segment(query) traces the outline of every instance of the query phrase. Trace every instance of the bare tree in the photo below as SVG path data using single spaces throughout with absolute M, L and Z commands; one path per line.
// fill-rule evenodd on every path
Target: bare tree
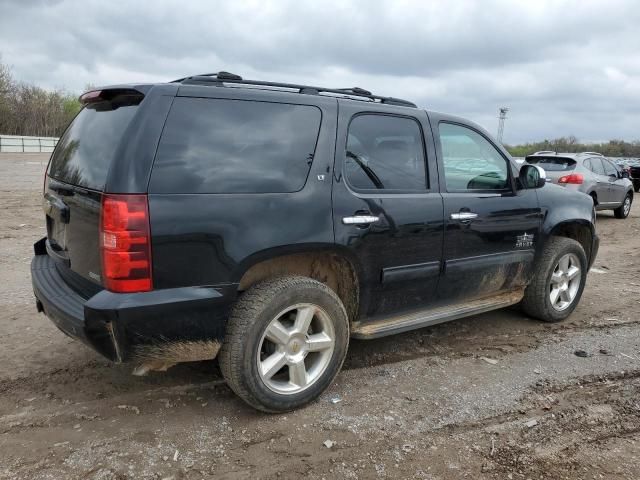
M 48 91 L 36 86 L 15 81 L 8 66 L 0 62 L 0 134 L 42 136 L 60 136 L 66 127 L 80 109 L 80 104 L 76 96 L 62 90 Z

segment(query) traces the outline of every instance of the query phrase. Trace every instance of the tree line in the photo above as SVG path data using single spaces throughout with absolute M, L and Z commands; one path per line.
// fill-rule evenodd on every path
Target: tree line
M 573 136 L 562 137 L 552 140 L 546 140 L 539 142 L 511 146 L 506 144 L 505 147 L 514 157 L 524 157 L 537 151 L 542 151 L 546 150 L 558 152 L 571 153 L 583 152 L 588 151 L 593 152 L 597 152 L 609 157 L 640 157 L 640 140 L 636 140 L 632 142 L 628 142 L 621 140 L 613 140 L 603 143 L 590 143 L 588 144 L 580 143 L 577 138 Z
M 76 96 L 63 90 L 49 91 L 36 86 L 15 80 L 8 65 L 0 63 L 0 134 L 51 137 L 57 137 L 61 136 L 66 127 L 79 111 L 81 106 Z

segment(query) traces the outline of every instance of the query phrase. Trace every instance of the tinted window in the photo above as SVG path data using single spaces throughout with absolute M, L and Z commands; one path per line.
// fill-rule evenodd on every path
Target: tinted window
M 137 106 L 121 106 L 113 110 L 98 110 L 94 108 L 85 108 L 81 111 L 61 138 L 53 154 L 49 168 L 49 176 L 64 182 L 92 189 L 100 190 L 104 189 L 109 168 L 121 139 L 136 111 Z
M 590 159 L 591 163 L 591 170 L 595 173 L 601 175 L 605 175 L 605 172 L 602 163 L 601 159 L 597 158 L 592 158 Z
M 601 159 L 604 169 L 606 175 L 613 175 L 617 176 L 618 175 L 618 171 L 615 166 L 608 161 L 609 160 Z
M 575 169 L 576 161 L 571 159 L 559 157 L 540 158 L 536 157 L 530 157 L 526 159 L 527 163 L 534 165 L 538 165 L 546 171 L 569 171 Z
M 425 160 L 422 135 L 419 125 L 415 120 L 401 117 L 368 114 L 355 117 L 349 127 L 345 163 L 345 174 L 350 185 L 357 189 L 414 190 L 424 191 L 426 187 Z
M 191 98 L 176 98 L 169 114 L 156 157 L 151 178 L 150 191 L 158 193 L 248 193 L 291 192 L 299 190 L 304 186 L 313 158 L 321 120 L 321 112 L 317 107 L 250 101 Z
M 477 132 L 463 126 L 445 123 L 441 123 L 439 129 L 447 191 L 474 190 L 499 190 L 508 188 L 508 165 L 506 160 L 490 142 Z

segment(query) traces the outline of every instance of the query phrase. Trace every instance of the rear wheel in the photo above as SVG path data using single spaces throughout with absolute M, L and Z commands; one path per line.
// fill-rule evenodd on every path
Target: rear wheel
M 261 282 L 242 294 L 234 308 L 228 323 L 224 343 L 219 354 L 219 361 L 222 372 L 232 390 L 251 406 L 266 412 L 282 412 L 297 408 L 315 399 L 329 386 L 341 367 L 347 352 L 349 333 L 349 325 L 346 312 L 338 296 L 326 285 L 306 277 L 285 277 Z
M 631 193 L 628 193 L 625 198 L 622 205 L 614 210 L 614 214 L 616 218 L 622 219 L 627 218 L 630 212 L 633 199 Z
M 580 300 L 586 280 L 588 265 L 587 258 L 583 248 L 577 241 L 563 237 L 551 237 L 543 252 L 532 281 L 527 288 L 522 303 L 522 308 L 529 315 L 544 321 L 551 322 L 561 321 L 571 314 Z

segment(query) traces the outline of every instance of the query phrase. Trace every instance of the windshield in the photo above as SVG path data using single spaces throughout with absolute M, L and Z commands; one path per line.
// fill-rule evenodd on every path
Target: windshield
M 575 169 L 576 161 L 572 159 L 560 157 L 528 157 L 525 161 L 529 164 L 540 166 L 542 168 L 546 171 L 569 171 Z

